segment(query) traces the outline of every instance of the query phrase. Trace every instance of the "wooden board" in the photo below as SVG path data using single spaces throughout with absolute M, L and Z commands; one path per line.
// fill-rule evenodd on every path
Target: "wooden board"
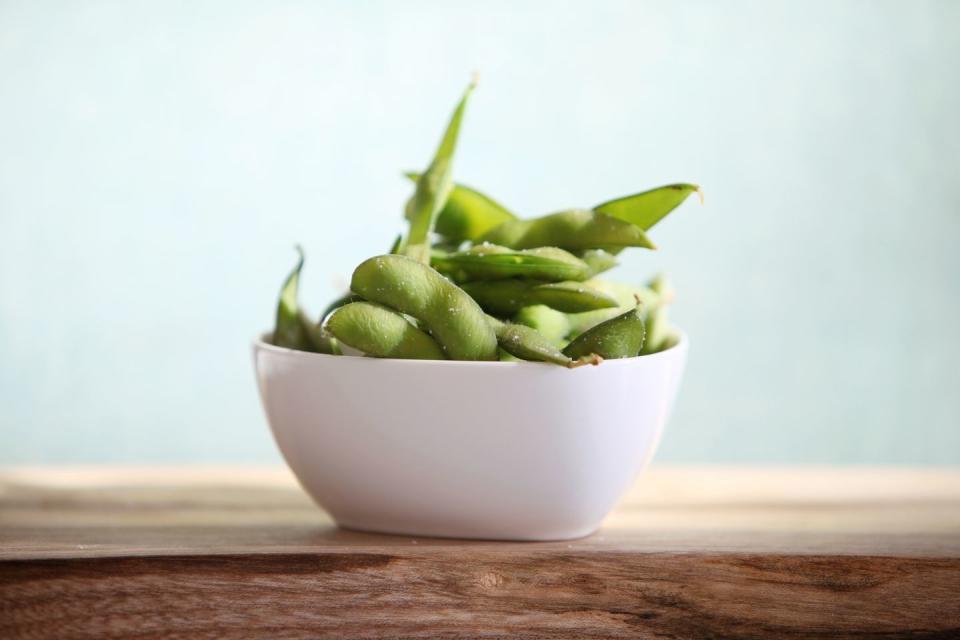
M 960 637 L 960 471 L 891 469 L 655 469 L 645 474 L 598 534 L 580 540 L 554 543 L 506 543 L 383 536 L 340 530 L 302 494 L 286 471 L 258 469 L 56 469 L 0 470 L 0 638 L 238 638 L 242 637 L 485 638 L 717 638 Z

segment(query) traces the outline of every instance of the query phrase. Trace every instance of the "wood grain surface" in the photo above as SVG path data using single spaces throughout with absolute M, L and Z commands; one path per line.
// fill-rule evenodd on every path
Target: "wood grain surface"
M 598 534 L 580 540 L 554 543 L 507 543 L 385 536 L 340 530 L 308 500 L 285 471 L 257 469 L 20 469 L 0 470 L 0 638 L 500 638 L 960 638 L 960 471 L 891 469 L 655 469 L 645 474 Z

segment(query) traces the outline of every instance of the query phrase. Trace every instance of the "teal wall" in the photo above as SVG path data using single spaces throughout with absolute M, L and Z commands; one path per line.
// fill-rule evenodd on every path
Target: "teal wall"
M 299 241 L 309 252 L 303 295 L 316 311 L 345 283 L 355 263 L 386 248 L 401 225 L 401 206 L 411 189 L 398 173 L 425 165 L 453 103 L 474 69 L 482 78 L 466 120 L 455 174 L 527 215 L 586 204 L 670 181 L 697 181 L 706 189 L 706 207 L 688 204 L 654 231 L 661 251 L 629 254 L 618 276 L 633 281 L 666 268 L 680 289 L 675 317 L 693 338 L 688 376 L 658 459 L 665 461 L 960 464 L 960 164 L 960 2 L 301 2 L 0 2 L 0 462 L 277 461 L 255 393 L 248 343 L 271 322 L 275 295 Z

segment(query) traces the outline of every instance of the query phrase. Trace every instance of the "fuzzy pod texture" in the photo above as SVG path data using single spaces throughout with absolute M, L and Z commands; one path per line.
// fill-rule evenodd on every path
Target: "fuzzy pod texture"
M 388 358 L 442 360 L 446 358 L 440 346 L 431 336 L 412 325 L 403 315 L 384 306 L 368 302 L 352 302 L 338 308 L 330 316 L 325 325 L 328 332 L 341 342 L 370 356 Z
M 668 307 L 676 296 L 671 283 L 665 274 L 658 274 L 648 285 L 650 290 L 657 294 L 658 298 L 656 304 L 651 307 L 647 315 L 646 326 L 646 336 L 642 354 L 650 354 L 658 352 L 672 346 L 674 337 L 668 318 Z
M 463 289 L 478 302 L 482 308 L 493 315 L 510 316 L 527 306 L 542 304 L 556 310 L 573 313 L 616 307 L 618 302 L 611 296 L 581 282 L 567 282 L 545 283 L 515 279 L 471 282 L 462 284 Z
M 299 304 L 298 293 L 299 280 L 304 262 L 304 255 L 302 249 L 297 245 L 298 260 L 295 266 L 282 285 L 276 312 L 276 317 L 274 331 L 272 335 L 272 342 L 277 346 L 301 350 L 309 350 L 309 344 Z
M 573 368 L 587 364 L 599 364 L 602 360 L 592 354 L 588 357 L 575 359 L 567 356 L 548 338 L 533 328 L 523 325 L 501 321 L 490 316 L 488 319 L 495 331 L 500 348 L 504 352 L 518 359 L 532 361 L 537 361 L 558 364 L 569 368 Z
M 479 280 L 493 280 L 511 278 L 520 278 L 554 282 L 567 280 L 580 281 L 592 276 L 593 271 L 590 265 L 573 254 L 555 247 L 542 247 L 525 250 L 520 250 L 484 243 L 465 250 L 451 253 L 436 253 L 432 259 L 431 265 L 445 275 L 459 282 Z
M 599 324 L 584 332 L 564 348 L 563 353 L 571 358 L 579 358 L 594 354 L 606 359 L 614 359 L 638 356 L 643 346 L 645 334 L 645 325 L 641 305 L 637 304 L 634 308 L 620 315 Z
M 445 205 L 438 216 L 434 230 L 444 237 L 448 242 L 457 243 L 467 240 L 474 241 L 478 239 L 489 230 L 506 221 L 516 219 L 516 216 L 499 203 L 483 193 L 464 185 L 455 183 L 448 197 Z M 408 172 L 406 176 L 415 181 L 419 179 L 420 173 Z
M 513 318 L 513 322 L 530 327 L 538 331 L 553 343 L 561 347 L 566 345 L 566 339 L 571 330 L 570 322 L 566 314 L 543 305 L 533 305 L 522 308 Z
M 660 296 L 650 288 L 594 278 L 585 282 L 592 288 L 596 289 L 616 299 L 618 303 L 618 307 L 586 312 L 566 314 L 567 319 L 570 324 L 570 330 L 567 337 L 572 340 L 585 331 L 600 323 L 627 312 L 636 306 L 638 297 L 642 305 L 642 311 L 645 322 L 650 312 L 659 304 Z
M 611 269 L 619 264 L 616 256 L 602 249 L 590 249 L 583 252 L 580 257 L 588 266 L 591 271 L 591 276 L 595 276 Z
M 654 249 L 654 245 L 641 228 L 629 222 L 601 213 L 586 209 L 574 209 L 531 219 L 507 221 L 487 232 L 480 240 L 516 249 L 527 249 L 539 247 L 558 247 L 567 251 L 576 252 L 592 249 L 617 250 L 626 247 L 640 247 Z
M 683 202 L 693 193 L 697 193 L 700 197 L 702 202 L 703 197 L 699 186 L 687 183 L 678 183 L 660 187 L 635 194 L 608 201 L 594 207 L 594 211 L 606 214 L 631 223 L 647 231 Z
M 497 358 L 497 339 L 480 306 L 461 289 L 430 267 L 416 260 L 400 255 L 382 255 L 365 260 L 354 271 L 351 282 L 351 290 L 366 300 L 384 305 L 416 319 L 422 329 L 426 330 L 440 346 L 447 358 L 457 360 L 493 360 Z

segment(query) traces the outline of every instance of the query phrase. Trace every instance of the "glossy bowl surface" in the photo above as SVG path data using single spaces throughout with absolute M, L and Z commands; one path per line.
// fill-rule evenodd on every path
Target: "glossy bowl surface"
M 261 339 L 253 342 L 254 359 L 263 408 L 281 452 L 304 488 L 341 526 L 361 530 L 427 536 L 523 540 L 554 540 L 581 537 L 595 530 L 653 456 L 678 390 L 689 342 L 684 335 L 675 347 L 656 354 L 571 369 L 543 363 L 527 363 L 398 360 L 316 354 L 273 346 Z

